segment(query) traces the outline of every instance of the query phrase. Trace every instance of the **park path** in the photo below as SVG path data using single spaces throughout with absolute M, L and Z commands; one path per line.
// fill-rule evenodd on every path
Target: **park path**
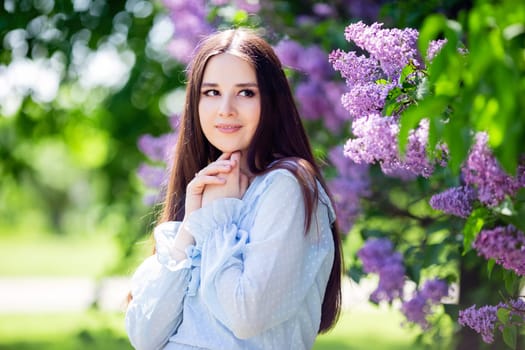
M 124 310 L 125 299 L 129 290 L 129 278 L 117 277 L 104 278 L 100 280 L 84 277 L 0 277 L 0 313 L 34 313 L 80 311 L 85 310 L 97 304 L 101 309 L 113 311 Z
M 109 277 L 98 280 L 86 277 L 0 277 L 0 314 L 62 312 L 76 312 L 86 310 L 96 304 L 100 309 L 108 311 L 123 311 L 125 306 L 125 300 L 130 287 L 129 277 Z M 359 285 L 346 280 L 343 286 L 343 308 L 366 307 L 368 297 L 374 286 L 370 283 L 363 283 Z

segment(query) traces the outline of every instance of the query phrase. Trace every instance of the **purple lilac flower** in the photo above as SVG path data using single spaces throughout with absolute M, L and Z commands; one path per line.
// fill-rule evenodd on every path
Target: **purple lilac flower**
M 403 68 L 409 63 L 419 66 L 421 65 L 417 45 L 417 40 L 420 33 L 416 30 L 411 28 L 399 29 L 398 28 L 386 29 L 382 29 L 383 23 L 374 23 L 369 26 L 360 21 L 349 25 L 345 30 L 345 37 L 347 41 L 352 42 L 369 53 L 371 57 L 379 61 L 382 69 L 388 79 L 396 82 Z
M 411 131 L 408 138 L 408 144 L 406 149 L 406 153 L 402 161 L 404 168 L 415 174 L 420 175 L 426 178 L 430 177 L 434 170 L 434 165 L 429 162 L 427 155 L 426 147 L 428 142 L 429 127 L 429 123 L 428 119 L 422 119 L 417 129 Z
M 168 158 L 170 149 L 169 147 L 174 144 L 175 134 L 169 133 L 157 137 L 147 134 L 141 136 L 138 141 L 138 146 L 141 152 L 145 154 L 149 158 L 154 161 L 165 162 Z
M 432 305 L 435 305 L 441 302 L 442 298 L 448 296 L 449 287 L 445 280 L 435 279 L 427 280 L 421 289 L 417 291 L 411 299 L 403 302 L 401 308 L 401 310 L 409 322 L 412 322 L 420 325 L 422 329 L 427 329 L 429 326 L 428 317 L 432 311 Z
M 309 75 L 316 80 L 325 80 L 331 78 L 333 74 L 331 67 L 328 61 L 328 54 L 324 51 L 317 45 L 312 45 L 305 48 L 301 54 L 298 59 L 298 65 L 300 69 Z
M 137 175 L 141 178 L 142 182 L 148 187 L 154 189 L 160 189 L 166 182 L 168 173 L 166 167 L 154 166 L 147 164 L 143 163 L 138 166 Z
M 405 269 L 401 254 L 398 252 L 393 251 L 393 245 L 391 241 L 385 238 L 379 239 L 369 239 L 357 253 L 363 264 L 364 271 L 368 273 L 377 273 L 379 276 L 379 283 L 377 289 L 371 295 L 369 299 L 377 303 L 384 300 L 390 302 L 394 299 L 402 295 L 405 279 Z
M 427 317 L 430 312 L 430 307 L 425 297 L 419 293 L 416 293 L 414 297 L 407 301 L 404 301 L 401 306 L 401 310 L 404 315 L 408 321 L 416 324 L 420 325 L 422 329 L 426 329 L 430 326 Z
M 505 173 L 492 153 L 488 146 L 488 135 L 483 132 L 477 133 L 475 142 L 462 169 L 463 178 L 467 184 L 476 187 L 478 194 L 478 199 L 484 204 L 491 206 L 497 206 L 505 197 L 514 195 L 520 187 L 520 183 L 519 178 L 514 178 Z
M 312 10 L 317 16 L 322 17 L 330 17 L 334 15 L 335 11 L 333 7 L 327 4 L 323 3 L 315 3 Z
M 213 29 L 206 19 L 208 12 L 205 0 L 186 1 L 184 0 L 163 0 L 163 4 L 167 8 L 175 28 L 174 37 L 168 46 L 168 51 L 178 60 L 187 64 L 190 60 L 192 52 L 197 45 L 203 35 L 211 33 Z
M 327 129 L 335 133 L 339 132 L 342 125 L 351 118 L 341 103 L 341 96 L 344 92 L 346 86 L 342 83 L 336 82 L 328 80 L 323 82 L 322 87 L 326 98 L 328 102 L 328 108 L 324 111 L 323 118 L 323 122 Z M 342 149 L 341 152 L 342 155 Z
M 347 10 L 348 14 L 353 18 L 359 18 L 365 20 L 372 21 L 376 20 L 379 15 L 380 10 L 382 1 L 360 0 L 344 0 L 343 2 L 344 6 Z
M 366 83 L 371 83 L 375 82 L 383 76 L 379 64 L 379 62 L 363 55 L 358 56 L 354 51 L 347 52 L 337 49 L 330 53 L 329 60 L 335 70 L 340 72 L 342 77 L 346 80 L 347 85 L 351 87 L 355 85 Z
M 376 303 L 384 300 L 390 302 L 402 295 L 403 289 L 405 282 L 405 268 L 402 263 L 401 255 L 397 253 L 387 260 L 385 264 L 379 271 L 379 281 L 377 289 L 373 291 L 370 297 L 370 300 Z
M 504 227 L 497 227 L 493 229 L 482 230 L 478 235 L 472 246 L 478 251 L 478 254 L 483 256 L 487 259 L 495 259 L 496 263 L 502 265 L 505 269 L 512 270 L 518 275 L 525 276 L 525 234 L 511 225 Z
M 443 298 L 448 296 L 449 292 L 449 287 L 446 281 L 441 279 L 435 278 L 436 279 L 427 280 L 421 289 L 420 294 L 427 300 L 432 303 L 439 303 Z
M 329 103 L 324 96 L 324 91 L 320 83 L 315 80 L 307 80 L 307 81 L 298 83 L 295 90 L 295 97 L 299 103 L 299 108 L 302 118 L 310 120 L 315 120 L 321 118 L 326 110 L 330 108 Z
M 237 8 L 245 11 L 249 13 L 257 13 L 261 8 L 261 1 L 247 0 L 235 0 L 234 4 Z
M 427 50 L 426 57 L 427 61 L 432 61 L 446 43 L 448 41 L 445 39 L 441 39 L 439 40 L 435 40 L 430 42 Z
M 385 105 L 385 101 L 390 91 L 394 86 L 394 84 L 384 84 L 368 83 L 366 84 L 356 85 L 341 97 L 341 102 L 345 108 L 350 114 L 353 119 L 365 117 L 371 114 L 381 113 Z
M 168 118 L 172 131 L 157 137 L 147 134 L 140 137 L 138 141 L 138 147 L 140 151 L 148 157 L 151 162 L 142 162 L 137 170 L 137 175 L 148 189 L 155 193 L 148 193 L 143 197 L 143 202 L 148 205 L 155 204 L 160 198 L 168 177 L 168 171 L 173 161 L 173 148 L 175 144 L 178 133 L 179 116 L 177 115 Z
M 450 188 L 441 193 L 432 196 L 430 200 L 430 204 L 433 209 L 442 211 L 449 214 L 464 218 L 468 217 L 472 211 L 472 205 L 476 198 L 475 190 L 469 186 L 460 186 L 458 187 Z
M 343 83 L 337 83 L 332 80 L 333 73 L 327 60 L 327 54 L 317 46 L 303 47 L 298 42 L 287 39 L 279 42 L 274 48 L 283 65 L 294 69 L 304 74 L 302 80 L 296 84 L 295 95 L 300 113 L 303 118 L 310 120 L 316 120 L 322 118 L 324 124 L 330 131 L 337 132 L 345 121 L 349 119 L 349 115 L 340 103 L 340 97 L 343 93 L 345 89 Z
M 487 343 L 492 343 L 494 340 L 494 333 L 497 327 L 501 332 L 504 325 L 497 319 L 497 311 L 502 308 L 505 309 L 510 310 L 510 319 L 513 319 L 508 323 L 522 327 L 525 323 L 525 302 L 522 297 L 517 299 L 511 300 L 506 303 L 500 303 L 495 306 L 487 305 L 476 309 L 476 304 L 464 310 L 460 310 L 458 321 L 460 325 L 470 327 L 482 336 L 483 341 Z
M 275 52 L 279 58 L 283 66 L 292 68 L 297 69 L 299 68 L 299 57 L 303 54 L 304 48 L 297 42 L 293 40 L 285 39 L 287 40 L 281 40 L 274 48 Z
M 434 169 L 434 164 L 429 163 L 426 153 L 426 148 L 428 133 L 428 120 L 422 120 L 418 128 L 410 132 L 405 156 L 402 160 L 399 156 L 397 137 L 399 130 L 398 117 L 384 117 L 378 114 L 372 114 L 365 118 L 360 118 L 353 121 L 352 128 L 353 132 L 356 137 L 348 140 L 344 148 L 345 155 L 356 163 L 379 163 L 383 172 L 387 175 L 408 179 L 418 176 L 429 177 L 432 173 Z
M 524 155 L 521 159 L 521 160 L 516 172 L 517 173 L 516 177 L 518 182 L 518 185 L 520 188 L 525 187 L 525 157 Z
M 399 130 L 397 117 L 383 117 L 378 114 L 372 114 L 365 118 L 360 118 L 353 121 L 352 126 L 353 132 L 356 137 L 347 141 L 344 147 L 344 154 L 353 161 L 359 164 L 364 163 L 371 164 L 377 162 L 383 163 L 397 157 L 397 147 L 396 136 Z
M 357 164 L 347 159 L 343 154 L 342 147 L 335 147 L 329 153 L 330 162 L 334 165 L 337 170 L 338 176 L 327 183 L 335 203 L 335 208 L 339 224 L 343 233 L 348 233 L 354 222 L 357 217 L 361 212 L 360 199 L 370 195 L 370 182 L 367 165 Z
M 369 239 L 357 253 L 363 264 L 363 268 L 366 273 L 379 273 L 380 269 L 384 266 L 387 260 L 393 253 L 393 244 L 389 239 L 385 238 L 378 239 Z
M 497 321 L 497 312 L 498 306 L 483 306 L 476 310 L 476 305 L 473 305 L 465 310 L 460 310 L 458 321 L 460 325 L 470 327 L 482 336 L 483 341 L 487 343 L 492 343 L 494 340 L 494 328 Z

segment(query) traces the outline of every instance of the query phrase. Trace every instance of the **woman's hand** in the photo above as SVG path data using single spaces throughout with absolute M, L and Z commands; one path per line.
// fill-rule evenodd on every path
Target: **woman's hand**
M 248 177 L 240 171 L 240 159 L 241 155 L 240 152 L 233 152 L 229 158 L 232 163 L 232 169 L 228 172 L 223 172 L 218 175 L 219 177 L 224 179 L 223 183 L 211 183 L 206 185 L 203 192 L 201 205 L 204 206 L 219 198 L 242 198 L 248 186 L 249 182 Z
M 224 153 L 214 162 L 210 164 L 198 172 L 193 180 L 189 182 L 186 189 L 185 212 L 185 216 L 202 207 L 203 201 L 203 196 L 205 189 L 209 186 L 220 186 L 227 183 L 226 175 L 230 173 L 234 167 L 235 161 L 229 158 L 233 155 L 230 153 Z

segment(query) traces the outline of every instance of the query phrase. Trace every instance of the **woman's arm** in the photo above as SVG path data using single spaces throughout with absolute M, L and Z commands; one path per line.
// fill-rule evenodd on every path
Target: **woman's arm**
M 249 338 L 277 325 L 295 315 L 308 293 L 315 284 L 319 269 L 323 268 L 327 270 L 326 277 L 327 281 L 333 257 L 333 243 L 331 237 L 327 208 L 321 204 L 311 215 L 314 215 L 309 232 L 305 235 L 304 201 L 300 185 L 292 174 L 284 170 L 277 170 L 274 174 L 270 174 L 272 182 L 261 196 L 252 227 L 240 227 L 241 217 L 245 215 L 242 201 L 231 198 L 218 199 L 196 212 L 189 218 L 188 225 L 198 244 L 202 244 L 201 281 L 201 293 L 211 312 L 239 338 Z M 321 303 L 324 295 L 325 284 L 317 291 Z
M 131 289 L 132 299 L 129 304 L 126 313 L 126 330 L 131 343 L 137 350 L 147 350 L 160 349 L 177 329 L 182 319 L 183 302 L 191 276 L 191 259 L 184 254 L 184 259 L 175 259 L 179 254 L 178 250 L 173 248 L 176 240 L 176 235 L 180 227 L 180 222 L 166 222 L 155 227 L 156 253 L 142 263 L 133 276 Z

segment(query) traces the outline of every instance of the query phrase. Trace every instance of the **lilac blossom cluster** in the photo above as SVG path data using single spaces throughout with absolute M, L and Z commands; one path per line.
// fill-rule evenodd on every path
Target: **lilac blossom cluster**
M 458 186 L 432 196 L 429 203 L 433 209 L 442 211 L 448 214 L 464 218 L 468 217 L 472 211 L 474 202 L 476 199 L 476 192 L 471 186 Z
M 517 275 L 525 276 L 525 234 L 513 226 L 509 225 L 504 227 L 498 227 L 491 229 L 482 230 L 475 239 L 473 246 L 478 252 L 478 254 L 483 256 L 487 259 L 494 259 L 498 264 L 502 265 L 505 269 L 514 271 Z
M 343 233 L 348 233 L 354 222 L 361 212 L 360 199 L 370 195 L 370 180 L 367 165 L 350 162 L 344 158 L 341 147 L 335 147 L 329 153 L 329 159 L 332 165 L 336 168 L 338 176 L 328 182 L 329 191 L 332 193 L 335 204 L 335 208 L 340 228 Z
M 428 136 L 428 120 L 422 120 L 418 129 L 412 130 L 409 135 L 406 153 L 404 159 L 400 159 L 397 140 L 397 136 L 399 132 L 399 126 L 398 117 L 394 116 L 382 116 L 378 114 L 371 114 L 366 117 L 354 120 L 352 126 L 355 137 L 348 140 L 344 147 L 344 155 L 356 163 L 379 163 L 383 172 L 387 175 L 397 177 L 408 180 L 413 178 L 418 175 L 428 178 L 434 172 L 434 166 L 428 159 L 426 151 L 426 147 Z
M 369 26 L 359 21 L 348 26 L 345 31 L 345 38 L 350 42 L 354 42 L 361 50 L 366 51 L 368 55 L 358 55 L 355 51 L 345 52 L 339 49 L 333 51 L 329 56 L 329 61 L 335 70 L 339 71 L 346 83 L 348 91 L 341 96 L 341 103 L 348 112 L 352 121 L 352 131 L 355 137 L 348 140 L 345 146 L 345 155 L 356 163 L 379 163 L 384 173 L 391 176 L 409 180 L 417 176 L 429 177 L 433 172 L 436 164 L 443 165 L 443 157 L 438 156 L 431 162 L 427 155 L 429 124 L 425 118 L 417 128 L 410 132 L 406 154 L 402 159 L 399 154 L 397 139 L 399 131 L 399 114 L 394 113 L 388 116 L 381 116 L 392 89 L 401 87 L 400 77 L 404 68 L 409 64 L 414 70 L 409 81 L 415 90 L 424 69 L 424 62 L 417 48 L 418 31 L 410 28 L 400 29 L 383 29 L 381 23 L 375 23 Z M 431 43 L 427 57 L 433 58 L 445 41 L 436 41 Z M 394 102 L 404 100 L 411 101 L 408 96 L 398 96 Z M 446 153 L 445 147 L 439 145 L 437 151 Z
M 302 118 L 309 120 L 317 120 L 322 118 L 324 124 L 326 128 L 333 132 L 337 131 L 345 121 L 349 119 L 348 114 L 340 103 L 340 98 L 345 89 L 344 83 L 333 82 L 334 73 L 328 62 L 328 54 L 322 50 L 319 46 L 315 45 L 304 47 L 296 41 L 289 39 L 285 39 L 280 41 L 274 48 L 276 53 L 284 66 L 303 74 L 303 78 L 295 86 L 295 95 Z
M 478 308 L 474 305 L 464 310 L 460 310 L 458 321 L 460 325 L 469 327 L 481 335 L 484 342 L 489 343 L 493 343 L 496 329 L 502 331 L 505 325 L 498 320 L 497 311 L 502 308 L 510 311 L 511 324 L 521 326 L 525 325 L 525 302 L 522 298 L 518 298 L 505 303 L 500 303 L 496 306 L 488 305 Z
M 405 280 L 405 269 L 402 257 L 400 253 L 393 250 L 393 244 L 388 238 L 381 238 L 379 239 L 369 239 L 357 253 L 363 264 L 363 270 L 367 273 L 374 273 L 379 275 L 379 281 L 377 289 L 370 295 L 370 300 L 376 303 L 383 301 L 390 302 L 397 298 L 402 296 Z
M 477 189 L 477 195 L 480 202 L 488 206 L 497 206 L 507 196 L 513 196 L 519 188 L 525 186 L 521 179 L 524 175 L 519 173 L 524 171 L 523 167 L 518 168 L 518 176 L 516 177 L 509 176 L 502 168 L 492 153 L 488 145 L 488 135 L 484 132 L 478 132 L 475 137 L 475 142 L 472 147 L 462 170 L 462 173 L 466 184 L 473 186 Z
M 517 173 L 515 177 L 508 175 L 502 168 L 488 146 L 488 135 L 484 132 L 478 132 L 475 137 L 475 141 L 462 168 L 462 177 L 465 183 L 464 185 L 446 190 L 431 197 L 430 204 L 434 209 L 443 211 L 449 214 L 464 218 L 468 217 L 472 211 L 474 204 L 477 200 L 483 205 L 491 207 L 497 206 L 507 197 L 513 197 L 520 188 L 525 187 L 525 159 L 521 159 L 520 165 L 517 168 Z
M 183 63 L 186 64 L 190 61 L 193 50 L 204 36 L 212 32 L 217 26 L 209 22 L 208 18 L 211 10 L 218 7 L 229 6 L 251 13 L 259 12 L 260 6 L 260 1 L 240 0 L 231 1 L 229 0 L 195 0 L 191 1 L 181 0 L 163 0 L 164 5 L 168 11 L 174 26 L 174 35 L 168 46 L 168 51 L 174 58 Z
M 425 283 L 420 290 L 416 291 L 411 299 L 402 302 L 401 310 L 408 321 L 420 325 L 422 329 L 427 329 L 429 326 L 428 316 L 432 313 L 432 306 L 439 304 L 443 298 L 449 296 L 449 287 L 446 281 L 439 279 L 432 279 L 425 282 Z
M 187 64 L 191 58 L 191 54 L 203 35 L 210 33 L 214 29 L 207 20 L 208 9 L 206 0 L 184 1 L 186 0 L 163 0 L 164 5 L 168 11 L 174 27 L 174 36 L 168 46 L 168 51 L 174 58 L 183 63 Z
M 137 173 L 143 184 L 147 187 L 148 191 L 143 198 L 144 204 L 151 205 L 157 203 L 162 195 L 163 189 L 167 181 L 168 171 L 171 167 L 172 162 L 173 148 L 176 142 L 179 117 L 175 116 L 170 118 L 170 124 L 172 131 L 159 136 L 154 136 L 147 134 L 141 136 L 138 141 L 138 148 L 150 160 L 147 162 L 142 162 L 139 166 Z

